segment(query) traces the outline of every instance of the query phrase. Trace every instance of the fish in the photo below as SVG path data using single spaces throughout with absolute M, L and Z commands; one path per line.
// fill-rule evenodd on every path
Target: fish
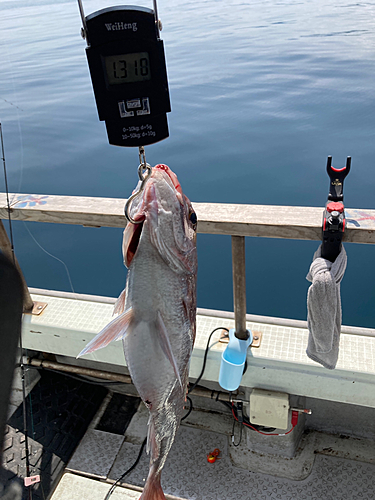
M 149 473 L 140 500 L 166 500 L 161 485 L 161 473 L 179 427 L 187 394 L 189 367 L 196 331 L 196 290 L 197 268 L 196 234 L 197 218 L 191 203 L 182 190 L 176 174 L 166 165 L 160 164 L 153 167 L 143 190 L 131 203 L 129 214 L 136 224 L 129 222 L 124 231 L 122 248 L 125 265 L 128 269 L 126 284 L 115 305 L 114 313 L 118 314 L 81 352 L 78 357 L 104 347 L 114 340 L 122 339 L 126 362 L 133 382 L 141 398 L 149 411 L 147 451 L 150 455 Z

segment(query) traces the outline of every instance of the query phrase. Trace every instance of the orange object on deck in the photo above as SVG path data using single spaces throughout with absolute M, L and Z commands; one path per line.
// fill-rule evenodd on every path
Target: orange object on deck
M 209 463 L 213 463 L 218 459 L 220 459 L 219 454 L 221 453 L 219 449 L 217 447 L 215 450 L 207 455 L 207 460 Z

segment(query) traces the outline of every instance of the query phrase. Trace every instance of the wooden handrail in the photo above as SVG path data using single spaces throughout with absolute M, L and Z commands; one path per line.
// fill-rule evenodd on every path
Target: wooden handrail
M 275 238 L 310 240 L 320 240 L 323 211 L 323 207 L 309 207 L 208 203 L 192 203 L 198 218 L 198 233 Z M 91 227 L 124 227 L 126 223 L 124 215 L 124 206 L 127 199 L 71 196 L 16 194 L 10 194 L 12 219 L 18 220 L 81 225 Z M 343 241 L 356 243 L 375 244 L 375 210 L 346 208 L 346 228 Z M 0 193 L 0 219 L 8 218 L 5 193 Z

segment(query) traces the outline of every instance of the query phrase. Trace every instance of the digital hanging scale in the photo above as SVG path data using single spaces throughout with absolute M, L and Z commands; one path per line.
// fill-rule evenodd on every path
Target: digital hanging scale
M 154 10 L 143 7 L 131 6 L 114 6 L 97 11 L 85 17 L 81 0 L 78 1 L 83 24 L 82 35 L 87 41 L 86 53 L 99 117 L 100 121 L 105 121 L 109 143 L 113 145 L 128 147 L 139 147 L 159 142 L 169 136 L 167 117 L 167 113 L 171 111 L 163 41 L 159 37 L 159 22 L 157 13 L 156 0 L 154 0 Z

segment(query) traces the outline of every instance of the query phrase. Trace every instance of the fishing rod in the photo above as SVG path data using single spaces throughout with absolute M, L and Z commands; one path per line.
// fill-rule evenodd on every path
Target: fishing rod
M 340 169 L 332 167 L 332 156 L 328 156 L 327 163 L 327 172 L 330 179 L 330 187 L 327 201 L 323 215 L 321 256 L 327 260 L 334 262 L 341 250 L 342 240 L 345 229 L 345 216 L 343 198 L 343 188 L 344 180 L 349 173 L 351 165 L 351 157 L 347 156 L 346 166 Z
M 26 475 L 24 479 L 24 485 L 27 487 L 39 480 L 37 476 L 30 477 L 29 445 L 28 444 L 28 425 L 27 412 L 26 391 L 25 368 L 23 361 L 23 356 L 22 333 L 20 326 L 18 336 L 20 351 L 20 364 L 21 374 L 22 392 L 23 422 L 23 429 L 25 440 L 25 455 Z M 1 150 L 6 192 L 8 217 L 10 237 L 12 263 L 15 269 L 16 267 L 16 260 L 14 250 L 14 243 L 12 226 L 11 211 L 9 197 L 9 193 L 5 155 L 2 127 L 0 122 L 0 134 Z M 27 489 L 28 500 L 32 500 L 32 491 L 30 487 Z M 23 292 L 22 294 L 22 302 L 23 300 Z

